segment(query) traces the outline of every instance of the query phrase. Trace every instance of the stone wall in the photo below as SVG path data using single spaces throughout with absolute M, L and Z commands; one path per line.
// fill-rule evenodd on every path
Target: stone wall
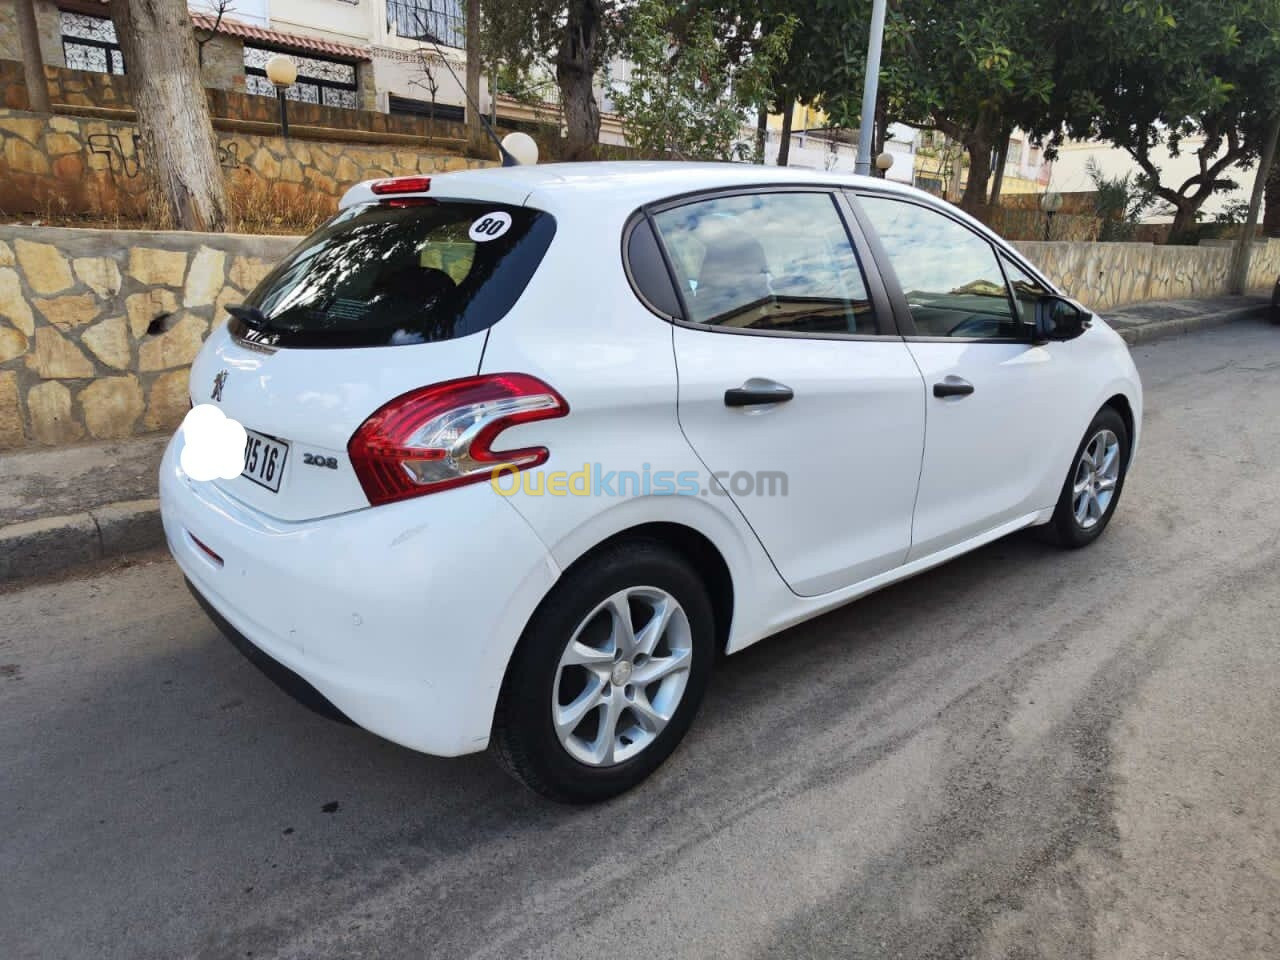
M 187 369 L 207 334 L 226 319 L 225 305 L 241 301 L 267 271 L 290 250 L 298 238 L 164 232 L 91 230 L 0 226 L 0 449 L 122 437 L 176 427 L 187 411 Z M 1148 244 L 1026 243 L 1017 246 L 1074 297 L 1101 311 L 1134 301 L 1218 295 L 1225 291 L 1229 247 L 1154 247 Z M 1256 247 L 1251 270 L 1251 287 L 1268 291 L 1280 272 L 1280 239 Z M 147 328 L 163 316 L 165 332 L 150 335 Z
M 82 216 L 104 219 L 147 220 L 147 186 L 136 124 L 64 115 L 49 116 L 0 108 L 0 211 L 10 214 L 41 216 L 47 219 Z M 219 131 L 219 159 L 231 189 L 251 197 L 270 196 L 276 200 L 304 199 L 313 218 L 333 212 L 340 197 L 352 184 L 363 179 L 494 165 L 491 161 L 469 159 L 455 154 L 426 150 L 412 144 L 385 146 L 313 141 Z
M 0 449 L 120 437 L 176 427 L 188 409 L 187 368 L 210 330 L 225 321 L 225 304 L 238 302 L 295 245 L 297 238 L 129 231 L 106 231 L 0 226 Z M 148 327 L 159 317 L 167 317 L 168 331 L 148 336 Z
M 1014 245 L 1073 297 L 1095 310 L 1105 310 L 1135 302 L 1217 296 L 1226 292 L 1231 254 L 1229 245 L 1180 246 L 1172 245 L 1157 246 L 1147 243 L 1091 243 L 1019 241 Z M 1251 260 L 1248 287 L 1256 291 L 1270 291 L 1280 273 L 1280 239 L 1256 243 Z

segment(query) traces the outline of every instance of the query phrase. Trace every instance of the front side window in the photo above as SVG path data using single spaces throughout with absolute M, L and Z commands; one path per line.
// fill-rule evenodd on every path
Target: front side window
M 1004 277 L 992 245 L 969 228 L 935 210 L 907 201 L 875 196 L 859 196 L 858 201 L 878 235 L 901 286 L 919 336 L 977 339 L 1024 339 L 1025 330 L 1014 314 Z
M 1037 308 L 1042 299 L 1051 292 L 1045 285 L 1033 277 L 1006 256 L 1002 255 L 1001 259 L 1025 333 L 1029 337 L 1034 330 Z
M 512 308 L 536 270 L 555 233 L 554 217 L 534 209 L 482 202 L 410 199 L 348 207 L 305 240 L 252 292 L 231 326 L 232 332 L 244 339 L 277 346 L 318 347 L 394 346 L 443 341 L 462 337 L 494 325 Z
M 862 272 L 833 197 L 825 193 L 785 192 L 715 198 L 691 203 L 654 214 L 654 222 L 671 259 L 687 310 L 686 320 L 708 326 L 806 334 L 876 334 L 877 326 Z

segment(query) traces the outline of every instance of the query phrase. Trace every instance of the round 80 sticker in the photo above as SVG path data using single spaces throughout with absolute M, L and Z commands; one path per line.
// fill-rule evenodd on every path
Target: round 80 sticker
M 510 228 L 512 221 L 511 214 L 500 211 L 495 211 L 484 215 L 473 222 L 469 230 L 469 238 L 473 241 L 479 243 L 490 241 L 498 238 L 505 234 Z

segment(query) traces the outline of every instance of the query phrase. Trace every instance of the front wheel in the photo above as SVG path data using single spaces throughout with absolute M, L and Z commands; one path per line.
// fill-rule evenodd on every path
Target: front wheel
M 1108 406 L 1100 410 L 1085 433 L 1064 483 L 1055 512 L 1045 531 L 1061 546 L 1072 548 L 1084 547 L 1099 537 L 1110 521 L 1118 503 L 1128 466 L 1130 439 L 1125 421 L 1114 408 Z
M 638 540 L 612 545 L 573 568 L 541 604 L 522 636 L 504 679 L 493 733 L 498 760 L 515 776 L 537 792 L 562 802 L 598 802 L 626 791 L 646 778 L 670 755 L 685 734 L 702 699 L 713 659 L 715 634 L 712 607 L 702 580 L 682 556 L 656 541 Z

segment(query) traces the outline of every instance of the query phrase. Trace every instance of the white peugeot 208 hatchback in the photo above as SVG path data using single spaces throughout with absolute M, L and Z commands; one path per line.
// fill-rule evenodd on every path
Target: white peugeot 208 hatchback
M 668 758 L 690 726 L 719 651 L 729 652 L 1024 527 L 1038 526 L 1068 548 L 1089 544 L 1110 522 L 1139 439 L 1142 385 L 1122 339 L 983 226 L 944 202 L 883 180 L 741 165 L 614 163 L 506 168 L 360 183 L 345 196 L 339 214 L 298 246 L 211 335 L 191 370 L 192 404 L 216 408 L 247 430 L 242 472 L 232 479 L 199 480 L 181 464 L 194 432 L 179 429 L 163 461 L 160 484 L 166 540 L 198 599 L 227 635 L 281 683 L 328 711 L 414 750 L 450 757 L 487 748 L 531 788 L 563 801 L 598 801 L 634 786 Z

